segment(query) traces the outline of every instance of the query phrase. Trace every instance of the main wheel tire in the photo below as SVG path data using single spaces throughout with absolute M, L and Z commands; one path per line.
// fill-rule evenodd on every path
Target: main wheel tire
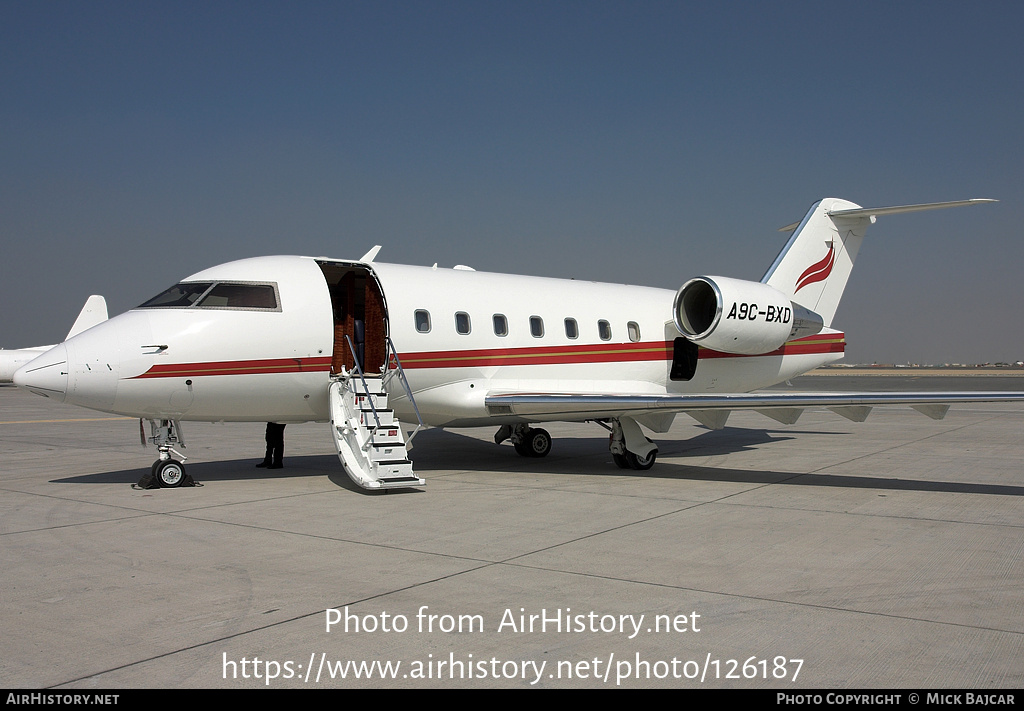
M 627 451 L 625 457 L 631 469 L 643 471 L 651 469 L 655 463 L 658 452 L 655 448 L 646 457 L 642 457 L 632 452 Z
M 552 445 L 552 438 L 546 430 L 538 428 L 535 429 L 531 428 L 528 432 L 525 440 L 530 456 L 539 458 L 547 456 L 551 449 Z
M 185 468 L 182 463 L 172 459 L 157 462 L 154 470 L 154 474 L 162 488 L 172 488 L 180 486 L 185 477 Z
M 630 463 L 628 458 L 624 455 L 620 454 L 612 453 L 613 460 L 618 467 L 622 469 L 632 469 L 633 467 Z
M 528 440 L 525 439 L 521 442 L 517 443 L 513 443 L 514 448 L 517 453 L 518 454 L 523 457 L 528 457 L 532 456 L 529 445 Z

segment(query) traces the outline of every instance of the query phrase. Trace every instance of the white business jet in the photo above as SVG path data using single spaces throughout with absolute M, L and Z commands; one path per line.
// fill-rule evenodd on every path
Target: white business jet
M 0 383 L 12 383 L 15 372 L 28 363 L 54 347 L 53 345 L 37 346 L 20 349 L 0 349 Z M 107 306 L 104 297 L 97 295 L 92 295 L 87 300 L 68 334 L 65 341 L 90 328 L 108 319 Z
M 378 246 L 355 261 L 294 256 L 259 257 L 227 263 L 196 273 L 137 307 L 62 343 L 17 371 L 14 383 L 39 395 L 101 411 L 149 420 L 149 437 L 160 453 L 152 469 L 162 486 L 178 486 L 184 477 L 182 421 L 330 422 L 341 463 L 356 484 L 369 489 L 423 485 L 407 456 L 407 444 L 421 427 L 497 426 L 496 442 L 510 440 L 521 456 L 543 457 L 552 448 L 549 433 L 533 424 L 550 421 L 594 421 L 610 431 L 610 452 L 618 467 L 645 470 L 654 464 L 658 449 L 642 429 L 664 434 L 680 411 L 711 428 L 722 428 L 731 410 L 753 409 L 783 423 L 793 424 L 806 407 L 825 407 L 854 421 L 862 421 L 874 405 L 906 404 L 938 420 L 952 403 L 1024 400 L 1024 393 L 853 393 L 835 395 L 752 393 L 843 357 L 844 334 L 830 326 L 866 230 L 876 216 L 990 202 L 977 200 L 868 209 L 833 197 L 815 203 L 800 223 L 787 227 L 794 233 L 760 283 L 710 275 L 693 278 L 676 290 L 478 272 L 463 266 L 447 269 L 377 263 Z

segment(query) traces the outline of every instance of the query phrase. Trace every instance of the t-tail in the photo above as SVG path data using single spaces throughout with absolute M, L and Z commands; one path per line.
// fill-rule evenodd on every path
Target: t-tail
M 791 340 L 813 336 L 830 327 L 867 228 L 878 216 L 992 202 L 984 199 L 875 208 L 862 208 L 851 202 L 835 198 L 826 198 L 814 204 L 801 222 L 781 229 L 795 232 L 760 282 L 715 276 L 702 276 L 689 280 L 678 290 L 673 307 L 676 328 L 690 341 L 706 348 L 730 354 L 753 355 L 773 353 Z
M 981 199 L 873 208 L 863 208 L 851 202 L 836 198 L 825 198 L 813 204 L 801 222 L 785 227 L 779 231 L 795 231 L 761 281 L 787 296 L 793 302 L 821 316 L 826 327 L 831 325 L 867 228 L 880 215 L 903 213 L 995 202 L 990 199 Z

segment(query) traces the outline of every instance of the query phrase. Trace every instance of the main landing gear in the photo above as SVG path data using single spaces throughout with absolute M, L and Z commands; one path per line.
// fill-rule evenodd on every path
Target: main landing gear
M 520 456 L 529 457 L 544 457 L 550 452 L 552 444 L 551 436 L 546 430 L 538 428 L 532 428 L 525 424 L 503 425 L 494 436 L 495 442 L 499 444 L 507 439 L 511 440 L 515 450 Z
M 619 468 L 644 471 L 652 468 L 656 460 L 658 449 L 656 445 L 642 433 L 640 427 L 634 419 L 626 417 L 611 420 L 609 448 L 614 461 Z
M 657 446 L 641 432 L 640 427 L 634 419 L 629 417 L 624 417 L 598 423 L 610 431 L 609 448 L 615 463 L 619 468 L 643 471 L 651 469 L 655 463 L 658 452 Z M 531 428 L 528 424 L 502 425 L 493 438 L 497 444 L 510 439 L 517 453 L 525 457 L 544 457 L 550 452 L 552 444 L 551 436 L 545 429 Z
M 186 448 L 179 420 L 149 420 L 151 434 L 147 439 L 145 435 L 143 421 L 140 419 L 140 434 L 143 446 L 150 442 L 158 448 L 159 458 L 151 465 L 151 473 L 161 488 L 171 488 L 180 486 L 185 480 L 187 476 L 184 464 L 171 456 L 172 453 L 185 461 L 186 457 L 171 446 L 176 444 Z
M 613 460 L 620 469 L 648 470 L 652 468 L 655 462 L 657 454 L 657 450 L 645 457 L 632 453 L 627 450 L 625 454 L 612 453 Z

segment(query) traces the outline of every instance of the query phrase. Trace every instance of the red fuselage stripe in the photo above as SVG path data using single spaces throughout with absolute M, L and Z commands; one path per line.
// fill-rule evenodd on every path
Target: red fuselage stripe
M 331 358 L 295 358 L 191 363 L 177 364 L 160 364 L 152 366 L 148 371 L 136 377 L 136 379 L 220 375 L 313 372 L 329 371 L 331 364 Z
M 480 367 L 657 361 L 671 361 L 673 357 L 673 342 L 590 344 L 575 346 L 553 346 L 521 348 L 435 351 L 407 353 L 400 356 L 403 367 L 407 369 Z M 331 358 L 294 358 L 155 365 L 134 379 L 228 375 L 246 375 L 276 373 L 329 372 L 331 365 Z M 756 356 L 744 356 L 699 348 L 699 359 L 834 353 L 845 352 L 844 334 L 824 334 L 794 340 L 774 351 Z
M 653 361 L 671 361 L 673 357 L 673 342 L 658 342 L 531 348 L 494 349 L 463 351 L 441 351 L 408 353 L 401 356 L 402 365 L 405 369 L 459 367 L 490 367 L 494 366 Z M 700 348 L 698 358 L 759 357 L 798 354 L 844 352 L 843 334 L 825 334 L 798 339 L 786 344 L 775 351 L 757 356 L 741 356 Z

